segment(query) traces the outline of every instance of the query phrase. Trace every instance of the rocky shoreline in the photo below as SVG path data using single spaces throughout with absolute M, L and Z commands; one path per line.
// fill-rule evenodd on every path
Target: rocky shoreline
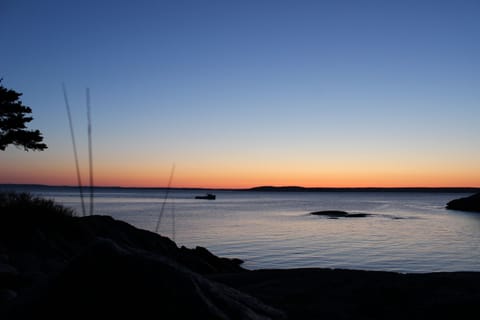
M 192 249 L 178 246 L 169 239 L 107 216 L 76 217 L 65 214 L 65 210 L 47 202 L 25 204 L 24 198 L 18 204 L 0 207 L 0 319 L 29 319 L 45 317 L 52 319 L 71 319 L 129 317 L 136 319 L 156 317 L 171 319 L 416 319 L 465 319 L 476 312 L 480 299 L 480 272 L 464 272 L 417 274 L 327 269 L 248 270 L 241 267 L 241 260 L 221 258 L 200 247 Z
M 457 210 L 475 212 L 480 212 L 480 193 L 477 193 L 470 196 L 462 198 L 451 200 L 453 201 L 448 202 L 446 208 L 452 210 Z

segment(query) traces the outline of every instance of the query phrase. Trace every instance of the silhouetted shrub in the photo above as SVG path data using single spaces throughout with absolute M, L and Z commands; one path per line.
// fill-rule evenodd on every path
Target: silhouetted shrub
M 29 193 L 2 192 L 0 195 L 0 219 L 6 218 L 8 216 L 20 215 L 24 218 L 29 218 L 33 219 L 42 218 L 42 219 L 60 217 L 71 217 L 75 215 L 75 210 L 68 208 L 56 203 L 52 200 L 34 196 Z

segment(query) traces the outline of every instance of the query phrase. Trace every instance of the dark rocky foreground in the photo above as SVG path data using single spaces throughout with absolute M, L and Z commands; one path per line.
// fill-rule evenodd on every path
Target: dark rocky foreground
M 129 317 L 133 319 L 153 318 L 176 319 L 407 319 L 466 319 L 477 312 L 480 301 L 480 273 L 399 274 L 395 273 L 320 269 L 265 270 L 249 271 L 241 268 L 240 261 L 216 257 L 204 248 L 187 249 L 178 247 L 169 239 L 106 216 L 72 217 L 50 203 L 18 204 L 14 206 L 0 206 L 0 319 L 31 319 L 35 318 L 72 319 Z
M 246 272 L 239 265 L 240 261 L 216 257 L 204 248 L 189 249 L 177 247 L 173 241 L 148 231 L 139 229 L 107 216 L 91 216 L 80 218 L 63 216 L 51 217 L 44 220 L 27 215 L 22 217 L 3 217 L 0 230 L 0 319 L 30 319 L 42 317 L 50 319 L 81 319 L 102 317 L 106 319 L 129 316 L 133 319 L 141 319 L 155 315 L 169 319 L 253 319 L 284 318 L 283 313 L 262 303 L 255 298 L 224 285 L 208 280 L 204 275 L 213 274 Z
M 465 211 L 480 212 L 480 193 L 476 193 L 476 194 L 466 197 L 453 200 L 447 203 L 446 209 L 447 208 L 448 209 Z
M 290 319 L 431 319 L 473 319 L 472 315 L 477 314 L 480 301 L 480 273 L 461 273 L 401 274 L 397 273 L 330 269 L 287 269 L 283 270 L 258 270 L 245 273 L 214 275 L 208 278 L 221 282 L 258 298 L 270 305 L 284 310 Z

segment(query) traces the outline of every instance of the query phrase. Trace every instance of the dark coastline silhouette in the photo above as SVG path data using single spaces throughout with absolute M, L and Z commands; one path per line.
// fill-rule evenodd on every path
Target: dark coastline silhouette
M 312 187 L 290 186 L 259 186 L 242 190 L 246 191 L 267 192 L 440 192 L 461 193 L 480 192 L 480 188 L 474 187 Z
M 108 216 L 75 217 L 72 211 L 49 200 L 36 198 L 26 194 L 0 194 L 0 319 L 29 319 L 45 317 L 49 319 L 71 319 L 129 317 L 136 319 L 156 317 L 172 319 L 463 319 L 476 312 L 480 301 L 480 272 L 458 272 L 419 274 L 330 269 L 247 270 L 241 267 L 241 260 L 217 257 L 204 248 L 190 249 L 178 246 L 171 240 L 152 232 L 140 229 Z
M 237 315 L 249 320 L 262 317 L 283 319 L 282 312 L 263 304 L 255 298 L 228 287 L 208 280 L 205 275 L 212 274 L 246 272 L 240 265 L 242 260 L 217 257 L 201 246 L 194 249 L 177 246 L 172 240 L 149 231 L 142 230 L 108 216 L 93 216 L 74 217 L 72 211 L 55 204 L 51 201 L 32 197 L 26 194 L 1 194 L 0 203 L 0 319 L 30 319 L 43 316 L 49 319 L 79 319 L 103 317 L 109 318 L 130 316 L 134 319 L 158 314 L 169 319 L 234 319 Z
M 451 200 L 453 201 L 448 202 L 446 207 L 447 209 L 456 210 L 467 211 L 476 212 L 480 212 L 480 193 L 477 193 L 468 197 L 467 197 Z

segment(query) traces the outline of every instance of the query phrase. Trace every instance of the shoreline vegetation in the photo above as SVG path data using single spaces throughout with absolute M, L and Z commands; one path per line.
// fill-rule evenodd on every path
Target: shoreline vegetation
M 139 319 L 157 317 L 175 319 L 465 319 L 476 313 L 480 302 L 480 272 L 450 272 L 415 274 L 405 274 L 389 272 L 314 268 L 306 269 L 276 269 L 248 270 L 241 267 L 242 260 L 217 257 L 201 246 L 191 249 L 179 246 L 168 238 L 107 216 L 94 215 L 81 217 L 76 216 L 74 211 L 49 200 L 22 193 L 0 193 L 0 319 L 29 319 L 47 317 L 51 319 L 72 319 L 128 317 Z

